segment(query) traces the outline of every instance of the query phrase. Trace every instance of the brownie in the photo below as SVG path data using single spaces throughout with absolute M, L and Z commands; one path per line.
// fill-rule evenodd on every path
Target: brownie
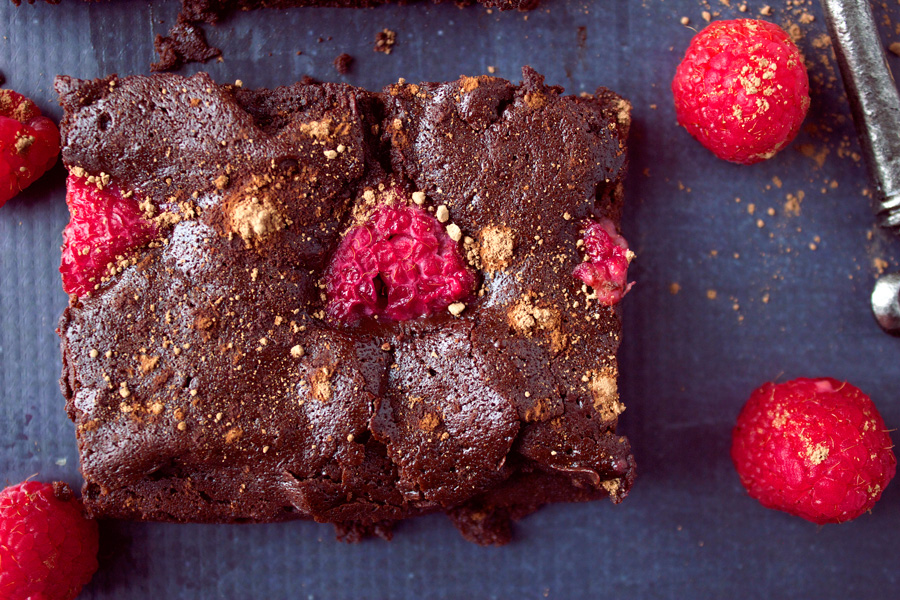
M 260 8 L 284 8 L 304 6 L 321 6 L 355 8 L 366 8 L 394 2 L 401 4 L 413 2 L 416 0 L 182 0 L 182 16 L 190 21 L 216 22 L 228 14 L 237 10 L 252 10 Z M 509 10 L 514 9 L 524 11 L 534 9 L 541 0 L 457 0 L 457 4 L 465 5 L 478 3 L 489 9 Z M 45 0 L 49 4 L 57 4 L 62 0 Z M 11 0 L 14 5 L 19 6 L 23 0 Z M 24 0 L 29 4 L 33 4 L 37 0 Z M 437 3 L 443 0 L 432 0 Z
M 237 10 L 251 10 L 261 8 L 283 8 L 303 6 L 323 6 L 357 8 L 372 7 L 393 2 L 400 3 L 409 3 L 415 0 L 182 0 L 182 14 L 190 20 L 197 21 L 216 22 L 226 15 Z M 502 10 L 531 10 L 537 6 L 540 0 L 460 0 L 457 4 L 480 4 L 487 8 L 494 8 Z M 432 0 L 438 3 L 442 0 Z
M 61 386 L 78 439 L 87 511 L 97 517 L 193 522 L 267 522 L 301 518 L 334 523 L 345 540 L 389 532 L 393 522 L 434 511 L 448 514 L 466 538 L 482 544 L 506 543 L 512 522 L 550 502 L 624 499 L 634 480 L 634 462 L 627 439 L 616 433 L 617 418 L 624 408 L 618 397 L 616 352 L 621 332 L 620 306 L 601 304 L 572 272 L 583 260 L 582 227 L 590 219 L 620 222 L 630 104 L 604 87 L 592 95 L 566 96 L 527 66 L 521 84 L 482 75 L 445 83 L 396 83 L 378 94 L 341 84 L 304 82 L 268 91 L 216 84 L 205 72 L 186 78 L 171 74 L 83 80 L 62 76 L 55 81 L 62 108 L 63 160 L 68 169 L 124 189 L 160 229 L 157 238 L 131 252 L 88 294 L 72 295 L 59 325 L 63 363 Z M 324 278 L 346 232 L 388 204 L 419 207 L 456 234 L 458 254 L 476 283 L 464 301 L 428 315 L 402 321 L 373 318 L 343 321 L 330 317 Z

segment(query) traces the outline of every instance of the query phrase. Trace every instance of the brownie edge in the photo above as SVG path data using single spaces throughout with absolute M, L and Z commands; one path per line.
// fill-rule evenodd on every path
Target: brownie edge
M 218 21 L 230 13 L 241 10 L 253 10 L 263 8 L 287 8 L 309 6 L 323 6 L 349 8 L 368 8 L 390 3 L 407 4 L 417 0 L 182 0 L 182 15 L 191 21 L 203 21 L 213 23 Z M 513 10 L 527 11 L 536 7 L 540 0 L 459 0 L 457 4 L 466 5 L 478 3 L 488 9 Z M 443 0 L 431 0 L 437 4 Z
M 55 82 L 62 108 L 63 161 L 70 172 L 116 187 L 157 229 L 158 237 L 118 258 L 87 295 L 71 297 L 59 323 L 67 413 L 76 425 L 87 510 L 96 517 L 193 522 L 268 522 L 300 518 L 333 523 L 343 539 L 389 534 L 393 523 L 412 516 L 445 511 L 467 539 L 484 545 L 509 542 L 512 522 L 548 503 L 625 498 L 634 480 L 634 461 L 627 439 L 615 432 L 623 407 L 617 392 L 621 307 L 604 305 L 572 272 L 583 262 L 582 231 L 586 221 L 606 221 L 617 229 L 622 209 L 630 104 L 604 87 L 592 95 L 566 96 L 527 66 L 520 84 L 482 75 L 443 83 L 397 83 L 375 93 L 341 84 L 305 82 L 270 90 L 248 90 L 217 84 L 204 72 L 188 78 L 170 74 L 79 80 L 60 75 Z M 448 231 L 477 283 L 467 298 L 445 310 L 402 322 L 365 318 L 346 324 L 329 317 L 324 277 L 346 231 L 372 218 L 382 205 L 405 206 L 431 214 Z

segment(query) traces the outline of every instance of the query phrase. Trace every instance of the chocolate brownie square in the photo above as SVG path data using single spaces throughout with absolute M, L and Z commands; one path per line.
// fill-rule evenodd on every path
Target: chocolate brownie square
M 468 539 L 484 544 L 506 543 L 512 522 L 550 502 L 623 499 L 634 481 L 634 462 L 627 440 L 615 432 L 623 406 L 617 394 L 617 352 L 621 329 L 619 300 L 628 289 L 624 273 L 631 254 L 618 232 L 630 104 L 609 90 L 569 97 L 526 66 L 521 84 L 482 75 L 445 83 L 397 83 L 378 93 L 332 83 L 301 83 L 266 91 L 217 84 L 204 72 L 189 78 L 165 74 L 84 81 L 60 76 L 55 83 L 65 115 L 61 126 L 72 221 L 65 232 L 63 279 L 71 300 L 58 325 L 64 366 L 61 387 L 78 437 L 86 507 L 94 517 L 203 522 L 265 522 L 304 518 L 333 523 L 345 539 L 389 533 L 392 523 L 416 515 L 444 511 Z

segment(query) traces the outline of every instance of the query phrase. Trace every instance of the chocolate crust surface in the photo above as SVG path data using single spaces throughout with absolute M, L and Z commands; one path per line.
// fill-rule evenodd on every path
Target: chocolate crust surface
M 130 190 L 159 227 L 160 237 L 121 260 L 113 273 L 83 297 L 72 296 L 59 324 L 64 368 L 61 385 L 78 438 L 86 507 L 93 516 L 185 522 L 266 522 L 301 518 L 334 523 L 344 539 L 388 533 L 393 522 L 420 514 L 445 511 L 467 539 L 483 544 L 506 543 L 513 521 L 552 501 L 623 500 L 634 480 L 634 462 L 627 440 L 614 431 L 623 407 L 616 392 L 620 308 L 597 303 L 571 271 L 582 261 L 579 225 L 589 218 L 620 221 L 629 103 L 607 89 L 580 97 L 566 96 L 526 66 L 522 84 L 485 76 L 444 83 L 394 84 L 378 94 L 345 85 L 302 83 L 270 90 L 247 90 L 215 83 L 203 72 L 189 78 L 167 74 L 83 81 L 59 76 L 64 162 Z M 444 209 L 460 233 L 459 250 L 477 276 L 477 286 L 461 313 L 445 312 L 404 322 L 334 323 L 325 315 L 324 272 L 345 231 L 380 203 L 409 203 L 435 213 Z

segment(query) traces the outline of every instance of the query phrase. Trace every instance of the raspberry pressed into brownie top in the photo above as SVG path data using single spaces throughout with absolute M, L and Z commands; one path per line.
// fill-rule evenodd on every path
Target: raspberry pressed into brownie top
M 378 94 L 344 85 L 303 83 L 271 90 L 248 90 L 214 83 L 207 75 L 110 78 L 88 81 L 58 77 L 72 224 L 67 227 L 62 271 L 70 302 L 60 322 L 64 368 L 61 385 L 77 430 L 87 508 L 94 516 L 203 522 L 268 521 L 302 518 L 334 523 L 344 538 L 389 533 L 391 523 L 415 515 L 443 510 L 469 539 L 483 544 L 508 542 L 511 522 L 550 502 L 625 498 L 634 478 L 634 463 L 627 440 L 615 433 L 623 406 L 618 397 L 616 352 L 621 328 L 618 300 L 630 289 L 624 272 L 632 256 L 619 232 L 629 104 L 602 87 L 595 95 L 565 96 L 527 66 L 521 85 L 486 76 L 444 83 L 394 84 Z

